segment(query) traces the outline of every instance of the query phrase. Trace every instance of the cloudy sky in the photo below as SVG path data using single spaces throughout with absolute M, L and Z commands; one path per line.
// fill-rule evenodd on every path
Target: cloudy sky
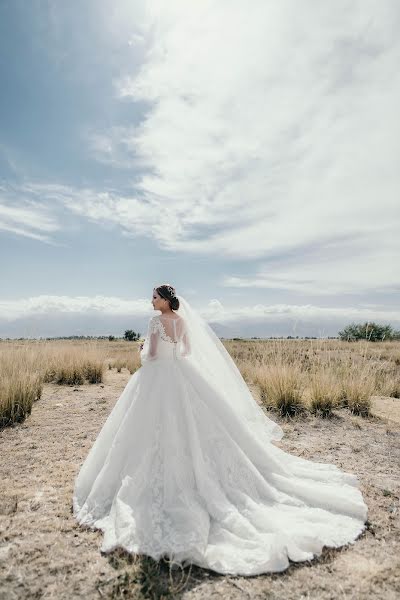
M 200 311 L 221 335 L 335 335 L 347 322 L 373 320 L 400 328 L 400 194 L 400 4 L 395 0 L 252 0 L 187 1 L 121 0 L 2 0 L 0 7 L 0 336 L 33 336 L 67 334 L 121 334 L 127 327 L 142 328 L 152 314 L 151 297 L 153 286 L 169 282 Z

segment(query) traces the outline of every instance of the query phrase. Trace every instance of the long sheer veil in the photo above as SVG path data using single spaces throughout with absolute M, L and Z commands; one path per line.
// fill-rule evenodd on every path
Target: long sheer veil
M 180 295 L 177 295 L 180 305 L 176 312 L 185 320 L 191 345 L 191 353 L 190 358 L 207 378 L 209 383 L 213 385 L 226 399 L 230 405 L 252 429 L 255 435 L 263 441 L 279 440 L 283 437 L 284 433 L 281 427 L 266 415 L 253 397 L 248 387 L 235 363 L 219 338 L 208 324 L 194 308 L 190 306 L 189 302 Z

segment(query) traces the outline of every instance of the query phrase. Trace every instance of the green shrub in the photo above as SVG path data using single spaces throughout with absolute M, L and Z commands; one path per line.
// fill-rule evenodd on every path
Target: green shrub
M 382 325 L 372 322 L 366 322 L 362 324 L 353 323 L 344 328 L 343 330 L 338 332 L 340 339 L 346 341 L 354 341 L 358 340 L 379 341 L 400 339 L 400 332 L 395 330 L 389 325 Z

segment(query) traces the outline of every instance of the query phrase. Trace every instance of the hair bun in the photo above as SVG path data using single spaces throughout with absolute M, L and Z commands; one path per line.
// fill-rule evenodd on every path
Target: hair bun
M 167 284 L 163 284 L 155 288 L 161 297 L 169 301 L 170 306 L 172 310 L 178 310 L 179 306 L 179 300 L 176 296 L 175 288 L 171 285 Z
M 175 296 L 173 296 L 170 301 L 170 305 L 172 310 L 178 310 L 179 308 L 179 299 Z

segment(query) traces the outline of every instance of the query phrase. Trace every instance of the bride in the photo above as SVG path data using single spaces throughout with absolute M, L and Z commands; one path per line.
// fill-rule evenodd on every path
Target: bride
M 305 561 L 321 554 L 323 546 L 338 547 L 355 541 L 365 527 L 368 508 L 359 489 L 356 475 L 342 471 L 334 465 L 310 461 L 286 453 L 272 443 L 283 436 L 283 429 L 268 417 L 256 402 L 225 347 L 207 323 L 171 285 L 154 287 L 152 302 L 154 309 L 161 312 L 150 319 L 147 336 L 140 351 L 142 367 L 133 374 L 98 435 L 75 480 L 73 496 L 73 513 L 79 523 L 104 532 L 101 550 L 105 553 L 119 546 L 134 554 L 146 554 L 157 560 L 164 556 L 186 567 L 191 563 L 224 574 L 249 575 L 286 570 L 290 561 Z

